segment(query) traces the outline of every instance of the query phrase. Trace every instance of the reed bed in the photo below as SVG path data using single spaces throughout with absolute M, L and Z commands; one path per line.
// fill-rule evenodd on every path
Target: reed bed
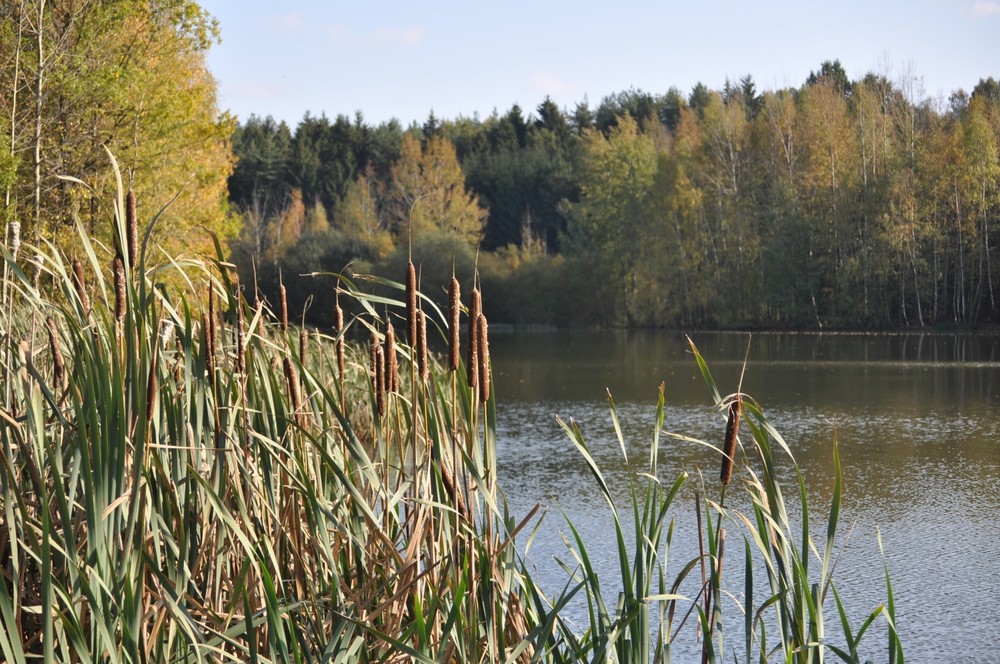
M 736 656 L 716 645 L 723 622 L 724 523 L 743 532 L 747 558 L 754 550 L 766 563 L 769 588 L 758 601 L 749 571 L 744 593 L 745 661 L 820 662 L 826 653 L 857 662 L 857 644 L 878 615 L 892 620 L 891 596 L 854 632 L 840 607 L 846 646 L 829 645 L 822 620 L 823 599 L 832 591 L 832 561 L 840 488 L 839 477 L 824 550 L 817 552 L 804 523 L 801 547 L 795 548 L 776 473 L 773 446 L 788 451 L 755 402 L 740 395 L 721 398 L 699 354 L 716 405 L 730 412 L 719 501 L 702 500 L 706 553 L 667 573 L 674 503 L 688 475 L 662 483 L 656 470 L 665 408 L 662 386 L 647 467 L 633 475 L 627 508 L 620 509 L 577 426 L 563 423 L 614 514 L 621 579 L 597 579 L 583 540 L 571 523 L 566 586 L 549 595 L 522 560 L 517 538 L 540 526 L 537 509 L 514 518 L 496 481 L 495 391 L 491 389 L 488 326 L 476 283 L 462 307 L 458 281 L 448 284 L 449 310 L 444 313 L 418 291 L 412 263 L 403 282 L 367 278 L 391 295 L 372 295 L 341 275 L 331 279 L 335 326 L 327 331 L 292 328 L 283 287 L 274 310 L 253 293 L 252 305 L 220 248 L 214 260 L 152 263 L 149 240 L 156 218 L 139 227 L 132 195 L 120 193 L 110 206 L 116 237 L 113 250 L 97 245 L 80 230 L 80 256 L 70 259 L 50 247 L 3 246 L 3 375 L 6 387 L 0 417 L 0 655 L 5 661 L 120 662 L 479 662 L 670 661 L 670 645 L 684 616 L 697 614 L 704 636 L 704 661 L 729 661 Z M 725 508 L 724 491 L 732 479 L 752 496 L 753 512 L 740 515 Z M 561 611 L 577 595 L 588 605 L 589 623 L 582 631 L 564 619 Z M 698 570 L 705 570 L 699 596 L 683 597 L 677 589 Z M 449 346 L 445 363 L 427 351 L 429 334 L 438 334 Z M 604 604 L 601 582 L 623 587 L 616 607 Z M 741 412 L 752 442 L 744 448 L 736 444 Z M 464 314 L 468 331 L 465 350 L 457 329 Z M 890 642 L 891 661 L 903 661 L 897 640 Z M 626 544 L 629 520 L 636 546 Z M 346 318 L 342 303 L 361 313 Z M 40 288 L 26 274 L 41 273 Z

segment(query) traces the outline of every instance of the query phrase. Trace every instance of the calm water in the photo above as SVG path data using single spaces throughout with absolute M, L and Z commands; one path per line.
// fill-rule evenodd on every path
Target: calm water
M 833 437 L 838 436 L 846 489 L 840 524 L 840 560 L 835 580 L 857 622 L 886 598 L 876 533 L 881 530 L 896 599 L 897 618 L 909 662 L 1000 661 L 1000 337 L 985 335 L 824 335 L 754 334 L 742 391 L 757 399 L 790 446 L 807 477 L 815 538 L 822 543 L 832 482 L 829 477 Z M 528 555 L 553 594 L 567 581 L 554 559 L 571 560 L 560 534 L 567 532 L 563 512 L 582 530 L 612 602 L 619 577 L 608 509 L 581 459 L 555 421 L 556 416 L 577 421 L 612 485 L 623 492 L 628 474 L 608 417 L 607 390 L 615 397 L 633 464 L 644 466 L 655 421 L 656 386 L 665 382 L 668 407 L 665 429 L 720 444 L 726 422 L 711 410 L 711 400 L 682 335 L 659 332 L 491 333 L 498 406 L 500 476 L 515 513 L 526 513 L 537 501 L 547 508 L 546 519 Z M 692 334 L 723 393 L 735 392 L 748 338 L 747 334 Z M 699 445 L 661 438 L 660 477 L 703 471 L 710 490 L 717 484 L 719 458 Z M 668 571 L 671 578 L 696 551 L 692 480 L 676 513 L 677 528 Z M 742 591 L 742 542 L 731 525 L 726 570 L 735 593 Z M 862 653 L 876 662 L 886 660 L 883 628 L 869 637 Z M 683 632 L 674 659 L 685 662 L 695 648 L 692 626 Z M 828 635 L 833 644 L 844 645 L 834 613 L 829 614 Z M 730 605 L 728 615 L 739 644 L 743 620 Z M 758 600 L 765 590 L 766 579 L 757 580 Z

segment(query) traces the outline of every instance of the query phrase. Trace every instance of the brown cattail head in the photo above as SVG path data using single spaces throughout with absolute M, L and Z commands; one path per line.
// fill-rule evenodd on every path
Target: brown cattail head
M 411 260 L 407 267 L 405 291 L 408 340 L 411 346 L 416 346 L 417 342 L 417 301 L 416 272 Z
M 202 317 L 203 340 L 205 351 L 205 361 L 207 377 L 210 385 L 214 387 L 215 383 L 215 350 L 212 339 L 211 325 L 207 314 L 203 312 Z
M 113 263 L 113 269 L 115 292 L 115 317 L 116 321 L 120 326 L 124 323 L 126 308 L 126 291 L 125 268 L 124 263 L 121 256 L 115 256 Z
M 282 282 L 279 286 L 279 312 L 282 332 L 288 332 L 288 317 L 287 292 Z
M 344 338 L 344 317 L 342 308 L 337 304 L 335 310 L 334 332 L 337 339 L 336 344 L 336 349 L 338 376 L 341 381 L 343 381 L 345 372 L 345 356 L 346 344 Z
M 21 239 L 20 232 L 21 226 L 19 222 L 12 221 L 7 224 L 7 247 L 13 258 L 16 260 L 19 249 L 21 245 Z
M 283 368 L 291 399 L 291 403 L 293 410 L 293 415 L 298 421 L 301 405 L 301 396 L 297 374 L 295 367 L 287 355 L 283 360 Z
M 395 334 L 393 325 L 390 320 L 387 325 L 384 344 L 386 364 L 386 388 L 388 392 L 399 392 L 400 386 L 398 367 L 398 360 L 395 345 Z
M 468 383 L 470 387 L 474 387 L 478 386 L 479 358 L 478 324 L 480 315 L 482 311 L 481 295 L 478 288 L 474 288 L 470 296 L 468 311 L 468 354 L 467 361 Z
M 137 267 L 138 249 L 138 227 L 136 205 L 136 198 L 133 190 L 130 189 L 127 194 L 126 201 L 126 225 L 128 260 L 128 268 L 134 272 Z
M 74 259 L 72 266 L 74 277 L 74 286 L 85 317 L 89 316 L 91 305 L 86 289 L 86 283 L 84 270 L 81 262 L 77 259 Z
M 449 285 L 448 293 L 449 337 L 449 371 L 458 371 L 460 361 L 460 285 L 457 279 L 453 276 Z
M 51 355 L 53 362 L 53 385 L 57 390 L 61 391 L 66 389 L 68 382 L 64 359 L 61 350 L 58 333 L 54 319 L 50 316 L 46 318 Z
M 742 398 L 739 393 L 730 405 L 723 450 L 724 454 L 720 475 L 720 480 L 723 486 L 727 486 L 731 481 L 734 463 L 738 431 L 740 423 L 742 407 Z
M 479 397 L 482 402 L 487 402 L 490 397 L 489 352 L 488 341 L 488 327 L 486 319 L 481 312 L 478 317 L 477 328 L 478 356 L 479 367 L 478 371 L 479 389 Z
M 419 373 L 421 381 L 426 381 L 429 376 L 429 371 L 427 341 L 427 327 L 426 316 L 422 309 L 417 312 L 417 341 L 418 363 Z

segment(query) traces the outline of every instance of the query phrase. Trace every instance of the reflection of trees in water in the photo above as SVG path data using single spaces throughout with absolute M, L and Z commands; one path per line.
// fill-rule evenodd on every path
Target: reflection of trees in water
M 837 587 L 850 610 L 868 611 L 881 601 L 881 562 L 875 531 L 880 528 L 896 596 L 897 616 L 908 653 L 961 653 L 964 659 L 988 660 L 991 656 L 943 625 L 962 624 L 969 614 L 997 617 L 996 607 L 987 600 L 1000 592 L 1000 548 L 987 543 L 1000 541 L 1000 524 L 994 512 L 1000 501 L 1000 458 L 995 443 L 1000 431 L 994 408 L 1000 389 L 997 338 L 986 335 L 806 335 L 762 334 L 753 337 L 745 391 L 757 398 L 797 459 L 806 478 L 812 523 L 824 529 L 832 491 L 830 472 L 835 429 L 845 477 Z M 498 336 L 493 355 L 504 376 L 498 392 L 499 472 L 515 516 L 539 502 L 550 508 L 530 553 L 551 593 L 563 587 L 565 575 L 552 558 L 571 560 L 559 533 L 568 531 L 560 509 L 583 531 L 611 601 L 618 575 L 610 529 L 610 514 L 587 469 L 556 424 L 555 415 L 576 419 L 614 490 L 625 498 L 627 475 L 603 398 L 607 385 L 618 384 L 615 394 L 629 452 L 643 467 L 654 421 L 656 377 L 668 375 L 665 429 L 718 443 L 726 426 L 723 416 L 712 411 L 691 357 L 685 353 L 681 334 L 633 333 L 572 333 Z M 735 386 L 746 345 L 746 334 L 699 334 L 693 335 L 722 390 Z M 660 477 L 673 479 L 681 469 L 693 474 L 684 490 L 693 491 L 699 467 L 712 482 L 718 469 L 714 452 L 692 443 L 661 438 Z M 676 573 L 696 547 L 692 496 L 677 502 L 675 530 L 668 571 Z M 727 573 L 733 583 L 742 583 L 742 561 L 734 555 Z M 946 592 L 947 600 L 927 610 L 930 589 Z M 547 386 L 556 384 L 560 401 L 542 401 Z M 732 507 L 741 510 L 746 499 L 731 491 Z M 876 635 L 868 645 L 885 642 Z

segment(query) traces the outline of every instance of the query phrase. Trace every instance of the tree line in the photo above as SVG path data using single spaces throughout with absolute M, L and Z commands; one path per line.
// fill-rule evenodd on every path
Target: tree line
M 412 256 L 426 283 L 446 283 L 452 272 L 467 280 L 475 272 L 489 296 L 491 321 L 577 325 L 876 328 L 997 324 L 1000 84 L 986 77 L 968 94 L 957 90 L 947 100 L 926 98 L 914 73 L 894 77 L 874 72 L 852 82 L 838 61 L 826 61 L 798 87 L 759 92 L 750 75 L 715 90 L 699 83 L 686 95 L 674 87 L 661 94 L 632 89 L 562 109 L 548 99 L 529 112 L 515 106 L 487 117 L 429 118 L 406 127 L 395 121 L 372 125 L 361 116 L 306 115 L 296 126 L 252 116 L 240 124 L 219 110 L 203 55 L 219 36 L 219 25 L 192 0 L 17 0 L 0 8 L 0 219 L 29 243 L 78 243 L 77 223 L 107 245 L 111 243 L 109 217 L 117 182 L 107 153 L 117 158 L 123 187 L 135 191 L 146 224 L 168 203 L 152 235 L 152 246 L 172 254 L 212 251 L 211 230 L 229 250 L 244 279 L 270 297 L 284 281 L 294 302 L 319 322 L 329 316 L 332 276 L 399 275 Z
M 361 116 L 306 116 L 295 130 L 270 118 L 251 117 L 234 131 L 233 146 L 238 160 L 229 184 L 232 206 L 243 218 L 242 234 L 233 243 L 235 261 L 264 284 L 327 271 L 392 274 L 412 253 L 430 274 L 477 269 L 486 289 L 494 290 L 492 320 L 569 325 L 872 328 L 981 325 L 998 323 L 1000 215 L 1000 85 L 992 78 L 981 80 L 970 95 L 958 90 L 947 100 L 925 98 L 913 73 L 894 79 L 873 73 L 851 82 L 838 61 L 827 61 L 798 88 L 758 92 L 750 75 L 717 91 L 699 84 L 685 97 L 675 87 L 660 96 L 635 89 L 607 96 L 593 109 L 586 100 L 567 110 L 547 99 L 528 116 L 517 106 L 485 118 L 429 119 L 404 129 L 397 121 L 371 126 Z M 316 288 L 296 280 L 303 303 Z

